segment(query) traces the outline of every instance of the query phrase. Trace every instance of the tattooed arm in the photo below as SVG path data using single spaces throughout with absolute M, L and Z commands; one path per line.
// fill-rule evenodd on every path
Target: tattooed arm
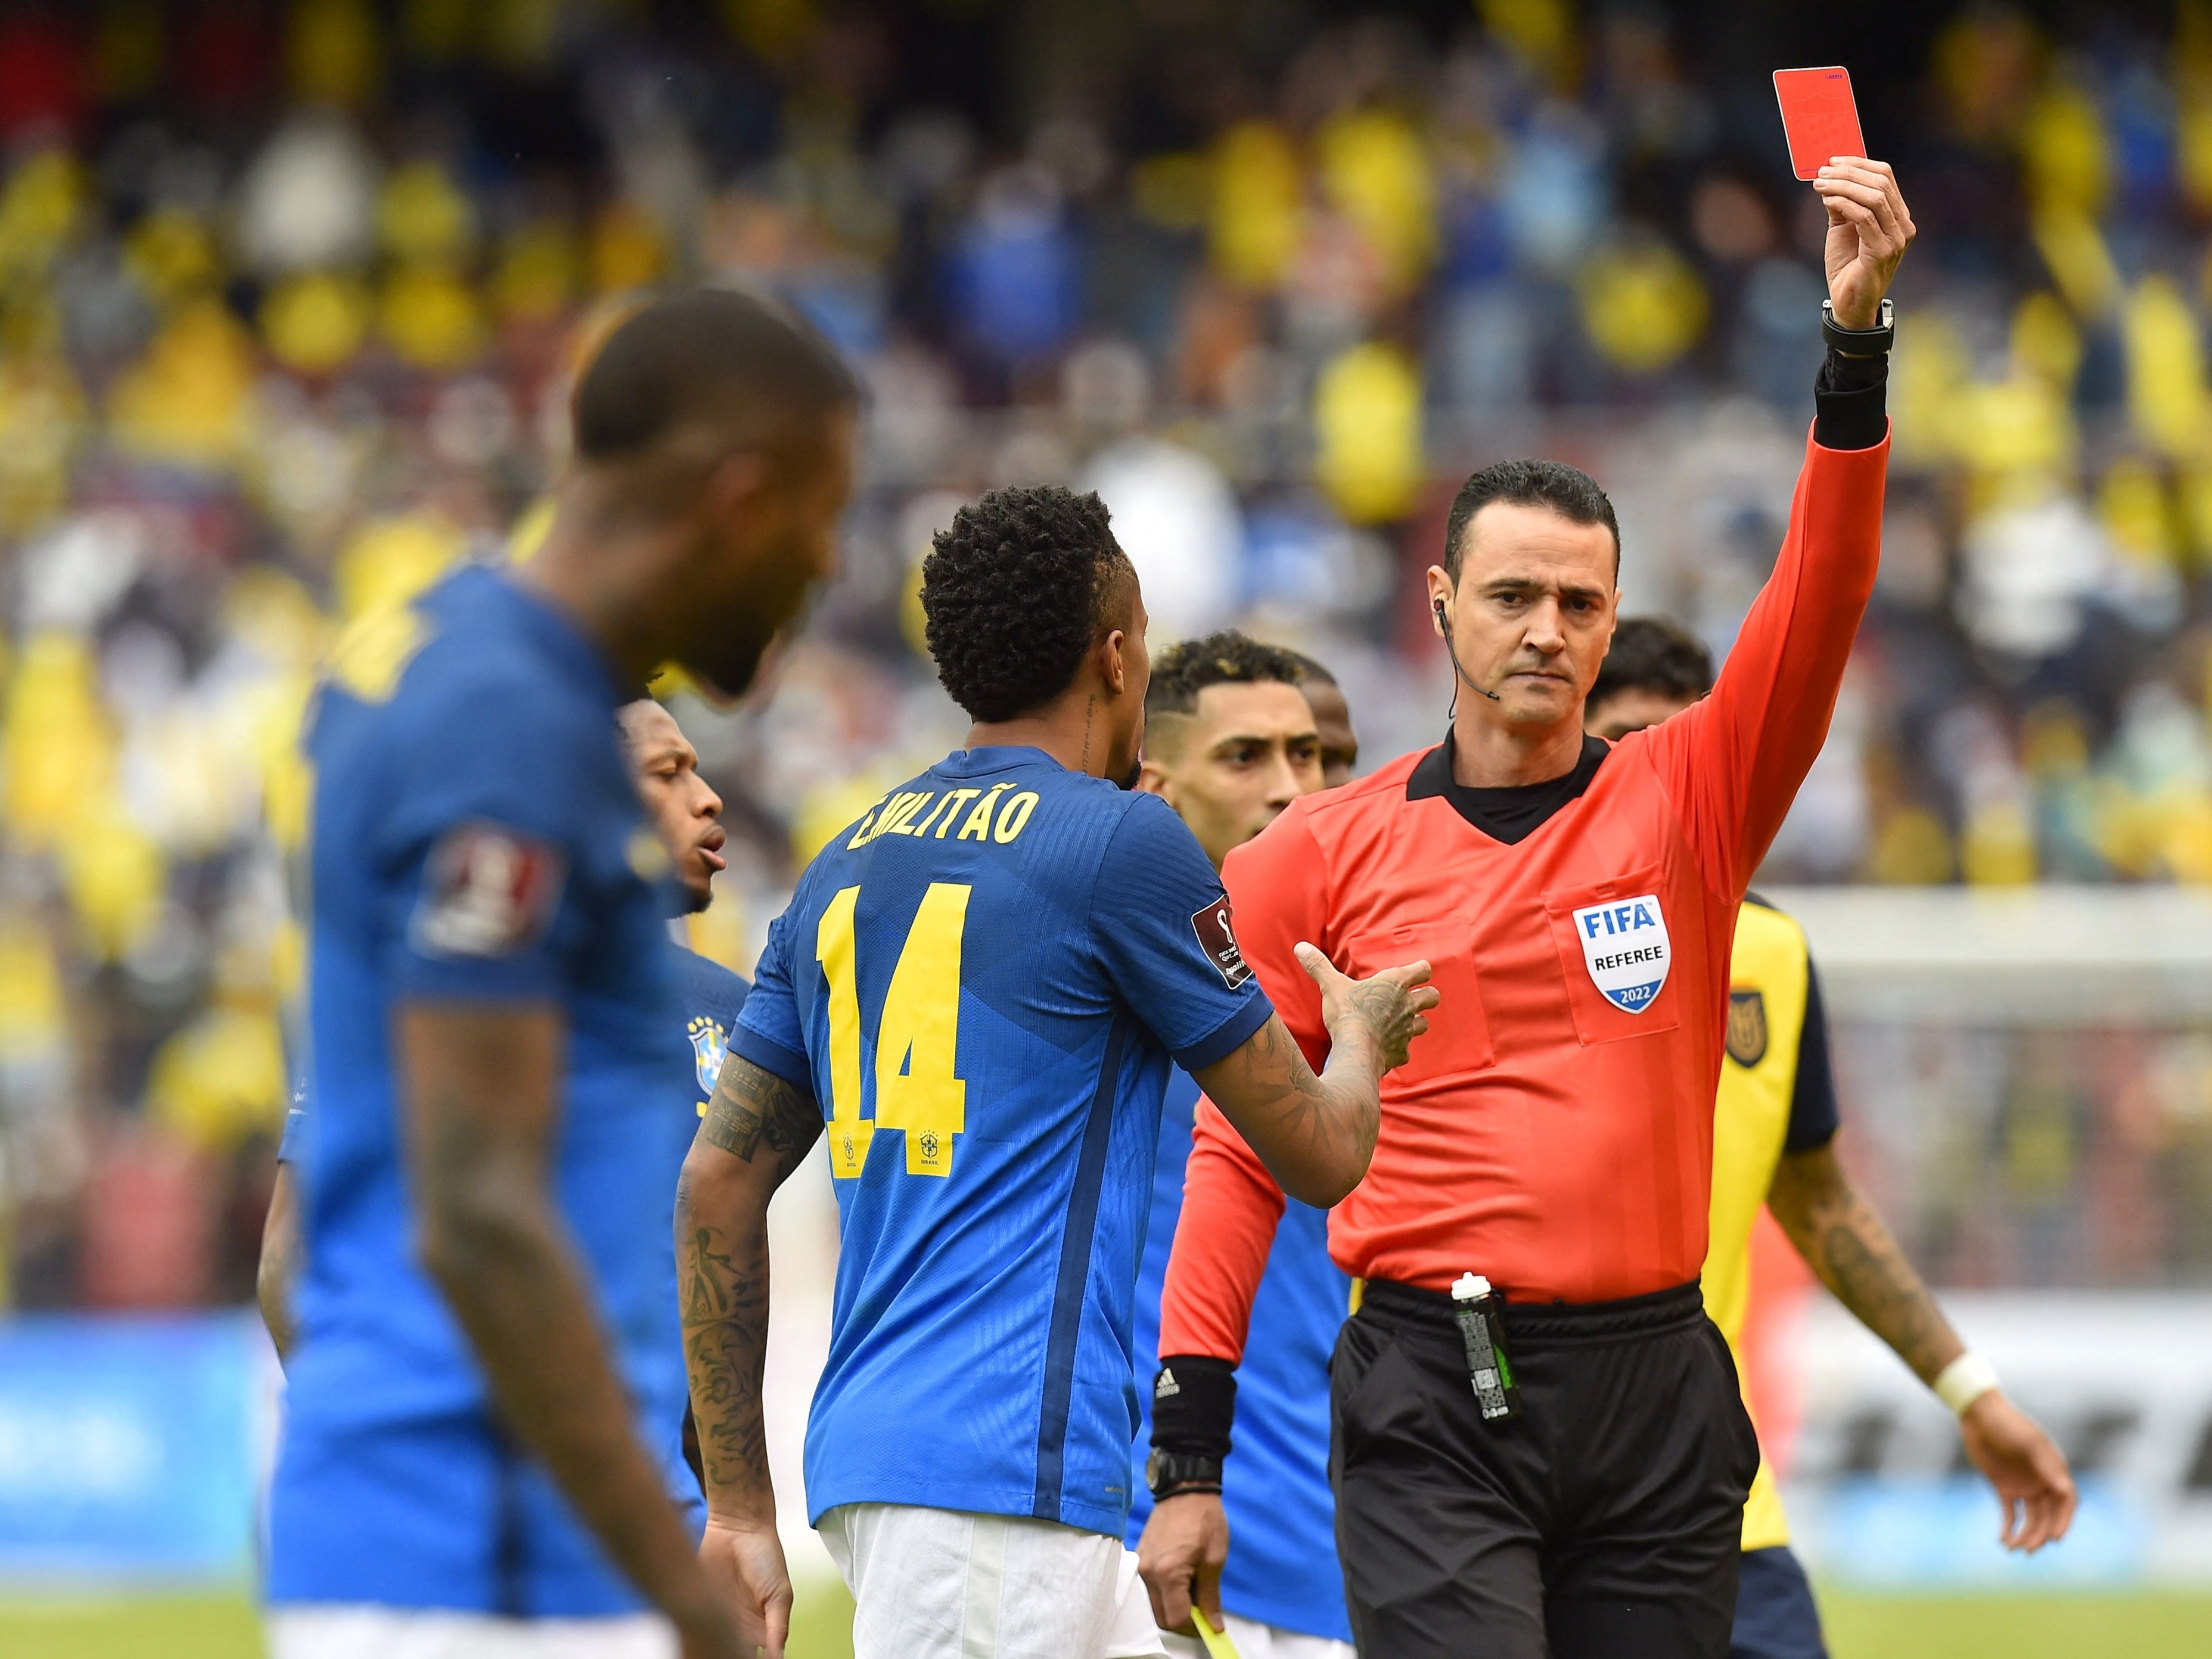
M 1801 1255 L 1823 1283 L 1862 1323 L 1893 1349 L 1923 1382 L 1929 1383 L 1965 1350 L 1930 1292 L 1870 1204 L 1856 1192 L 1838 1163 L 1832 1142 L 1816 1149 L 1782 1155 L 1771 1179 L 1767 1204 Z
M 740 1650 L 669 1500 L 661 1472 L 635 1432 L 629 1399 L 610 1360 L 585 1278 L 550 1194 L 564 1026 L 553 1008 L 404 1003 L 396 1019 L 407 1158 L 418 1220 L 417 1255 L 454 1312 L 483 1369 L 501 1420 L 540 1461 L 616 1565 L 678 1626 L 687 1659 L 733 1659 Z
M 1439 1004 L 1425 961 L 1386 970 L 1368 980 L 1354 981 L 1338 972 L 1316 947 L 1303 943 L 1296 947 L 1299 963 L 1322 989 L 1322 1016 L 1332 1043 L 1325 1068 L 1317 1077 L 1279 1017 L 1273 1017 L 1237 1051 L 1194 1074 L 1206 1093 L 1219 1107 L 1288 1194 L 1321 1208 L 1331 1206 L 1359 1183 L 1371 1158 L 1380 1122 L 1380 1076 L 1405 1061 L 1411 1040 L 1427 1030 L 1425 1012 Z
M 1767 1206 L 1816 1276 L 1862 1323 L 1891 1346 L 1923 1382 L 1930 1384 L 1966 1348 L 1871 1204 L 1852 1187 L 1830 1145 L 1781 1157 L 1771 1182 Z M 1996 1389 L 1977 1398 L 1960 1419 L 1966 1449 L 2000 1497 L 2003 1516 L 2001 1539 L 2010 1548 L 2031 1552 L 2066 1532 L 2075 1503 L 2075 1489 L 2065 1459 L 2043 1431 Z
M 809 1094 L 741 1056 L 732 1054 L 723 1065 L 715 1091 L 683 1170 L 676 1200 L 676 1247 L 686 1361 L 709 1512 L 700 1560 L 737 1623 L 742 1642 L 781 1654 L 793 1596 L 777 1535 L 762 1410 L 762 1389 L 769 1308 L 769 1263 L 766 1218 L 769 1200 L 822 1134 L 820 1110 Z

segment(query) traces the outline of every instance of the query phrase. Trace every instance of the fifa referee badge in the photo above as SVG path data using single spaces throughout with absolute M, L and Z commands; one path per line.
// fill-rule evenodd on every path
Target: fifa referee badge
M 1504 1340 L 1500 1298 L 1493 1293 L 1486 1277 L 1467 1272 L 1452 1286 L 1455 1319 L 1462 1331 L 1471 1383 L 1485 1422 L 1520 1417 L 1522 1407 Z

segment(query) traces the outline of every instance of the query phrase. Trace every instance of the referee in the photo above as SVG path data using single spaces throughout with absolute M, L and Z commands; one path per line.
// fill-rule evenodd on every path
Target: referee
M 1706 1308 L 1739 1359 L 1751 1293 L 1751 1230 L 1764 1203 L 1823 1285 L 1872 1333 L 1881 1339 L 1958 1416 L 1964 1452 L 1989 1482 L 2000 1504 L 2002 1544 L 2026 1553 L 2064 1537 L 2077 1499 L 2066 1458 L 2045 1431 L 2005 1396 L 1989 1363 L 1966 1347 L 1869 1200 L 1853 1187 L 1833 1146 L 1840 1126 L 1826 1015 L 1804 932 L 1795 921 L 1752 894 L 1741 914 L 1732 953 L 1724 1062 L 1716 1103 L 1710 1244 L 1701 1278 Z M 1763 1461 L 1745 1508 L 1740 1584 L 1729 1659 L 1826 1659 L 1817 1608 L 1804 1571 L 1790 1549 L 1788 1525 L 1771 1467 Z M 1711 690 L 1711 656 L 1699 641 L 1659 617 L 1623 619 L 1585 707 L 1588 729 L 1612 741 L 1679 714 Z
M 1697 1279 L 1706 1250 L 1714 1091 L 1723 1057 L 1730 945 L 1743 892 L 1821 744 L 1878 560 L 1886 461 L 1887 289 L 1914 231 L 1890 168 L 1854 158 L 1825 167 L 1813 186 L 1827 208 L 1828 354 L 1784 545 L 1711 697 L 1617 745 L 1583 733 L 1583 707 L 1616 623 L 1620 547 L 1613 507 L 1587 475 L 1553 462 L 1507 462 L 1474 475 L 1456 498 L 1429 599 L 1460 681 L 1459 715 L 1444 744 L 1290 808 L 1224 866 L 1245 951 L 1288 1026 L 1317 1058 L 1327 1040 L 1291 949 L 1309 940 L 1356 973 L 1413 955 L 1428 959 L 1446 1012 L 1383 1088 L 1382 1132 L 1368 1177 L 1331 1215 L 1331 1255 L 1367 1287 L 1333 1358 L 1332 1449 L 1339 1550 L 1357 1646 L 1373 1659 L 1726 1655 L 1735 1605 L 1742 1510 L 1759 1456 L 1726 1345 L 1703 1310 Z M 1218 1198 L 1243 1151 L 1217 1113 L 1202 1108 L 1163 1307 L 1161 1350 L 1180 1407 L 1155 1400 L 1155 1448 L 1194 1460 L 1226 1454 L 1236 1352 L 1250 1292 L 1224 1264 L 1255 1259 L 1238 1235 L 1252 1210 Z M 1472 1273 L 1498 1291 L 1520 1414 L 1484 1418 L 1449 1288 Z M 1183 1623 L 1206 1527 L 1188 1526 L 1189 1559 L 1164 1549 L 1146 1563 L 1164 1624 Z M 1217 1504 L 1199 1463 L 1188 1492 L 1161 1492 L 1156 1528 L 1178 1506 Z

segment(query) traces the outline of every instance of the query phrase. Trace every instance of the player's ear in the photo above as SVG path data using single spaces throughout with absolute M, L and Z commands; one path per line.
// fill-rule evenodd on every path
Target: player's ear
M 1147 757 L 1142 762 L 1135 787 L 1138 791 L 1166 797 L 1170 775 L 1167 771 L 1156 759 Z
M 1122 629 L 1116 629 L 1108 632 L 1099 645 L 1099 665 L 1102 679 L 1113 696 L 1119 696 L 1128 689 L 1128 666 L 1125 650 L 1127 636 Z

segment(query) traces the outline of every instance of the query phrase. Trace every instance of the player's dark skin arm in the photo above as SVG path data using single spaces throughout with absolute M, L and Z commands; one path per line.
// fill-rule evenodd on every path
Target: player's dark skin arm
M 1769 1186 L 1768 1207 L 1815 1275 L 1859 1322 L 1893 1348 L 1923 1382 L 1930 1384 L 1966 1348 L 1873 1206 L 1851 1185 L 1831 1144 L 1781 1156 Z M 2075 1505 L 2075 1489 L 2064 1457 L 2045 1433 L 1996 1389 L 1974 1401 L 1960 1419 L 1967 1453 L 1996 1491 L 2004 1511 L 2001 1540 L 2012 1549 L 2031 1552 L 2064 1535 Z
M 635 1434 L 630 1400 L 613 1369 L 577 1257 L 551 1198 L 552 1162 L 566 1029 L 557 1010 L 527 1006 L 403 1004 L 396 1018 L 407 1158 L 418 1219 L 417 1255 L 470 1339 L 503 1423 L 541 1462 L 616 1565 L 678 1626 L 686 1659 L 734 1659 L 743 1650 L 702 1573 L 654 1461 Z
M 288 1361 L 297 1338 L 291 1308 L 292 1291 L 305 1262 L 297 1210 L 296 1184 L 289 1164 L 279 1161 L 265 1218 L 256 1281 L 257 1302 L 280 1362 Z
M 1276 1015 L 1228 1057 L 1193 1074 L 1290 1196 L 1326 1209 L 1350 1193 L 1364 1176 L 1373 1152 L 1380 1122 L 1379 1079 L 1406 1060 L 1409 1043 L 1428 1029 L 1425 1013 L 1439 1003 L 1439 993 L 1425 984 L 1431 969 L 1425 961 L 1386 970 L 1367 980 L 1353 981 L 1335 969 L 1318 949 L 1303 943 L 1297 948 L 1300 963 L 1322 989 L 1322 1018 L 1332 1042 L 1323 1072 L 1316 1077 L 1296 1041 Z
M 736 1054 L 727 1058 L 679 1180 L 676 1209 L 676 1249 L 686 1364 L 710 1514 L 699 1559 L 748 1644 L 759 1644 L 778 1659 L 788 1626 L 793 1595 L 775 1527 L 775 1503 L 768 1462 L 762 1398 L 769 1310 L 769 1203 L 819 1138 L 823 1124 L 811 1096 Z

